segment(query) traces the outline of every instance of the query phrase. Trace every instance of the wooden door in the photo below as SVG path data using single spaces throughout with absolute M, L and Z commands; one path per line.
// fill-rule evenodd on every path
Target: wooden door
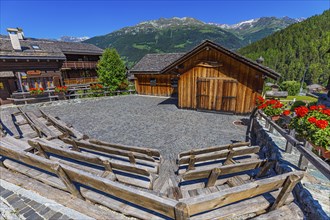
M 209 110 L 225 112 L 235 112 L 236 101 L 237 93 L 237 80 L 230 78 L 198 78 L 197 83 L 197 92 L 196 97 L 197 109 L 202 110 Z

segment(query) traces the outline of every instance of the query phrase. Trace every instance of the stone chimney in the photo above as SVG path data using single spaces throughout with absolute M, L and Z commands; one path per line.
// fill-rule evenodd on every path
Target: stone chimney
M 19 32 L 17 28 L 7 28 L 13 49 L 17 51 L 21 51 L 21 46 L 19 41 L 18 32 Z
M 24 40 L 24 36 L 23 29 L 22 28 L 18 28 L 17 26 L 18 33 L 17 31 L 19 40 Z

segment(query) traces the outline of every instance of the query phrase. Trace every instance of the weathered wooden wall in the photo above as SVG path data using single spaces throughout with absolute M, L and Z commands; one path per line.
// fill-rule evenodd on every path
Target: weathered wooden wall
M 171 96 L 174 91 L 174 88 L 172 88 L 171 83 L 171 78 L 175 77 L 175 75 L 167 74 L 136 74 L 135 77 L 135 88 L 138 94 L 146 95 L 165 96 Z M 150 85 L 150 80 L 154 78 L 155 80 L 156 78 L 156 83 L 155 87 Z
M 255 102 L 256 96 L 261 93 L 263 86 L 262 72 L 251 67 L 219 51 L 212 48 L 203 50 L 189 58 L 183 64 L 181 69 L 177 70 L 171 70 L 181 73 L 178 83 L 178 106 L 181 108 L 187 108 L 196 109 L 197 105 L 196 99 L 197 91 L 197 79 L 201 77 L 226 77 L 238 80 L 237 81 L 237 95 L 234 113 L 248 113 L 252 111 Z M 217 62 L 222 65 L 207 66 L 209 65 L 199 65 L 199 63 L 206 62 Z

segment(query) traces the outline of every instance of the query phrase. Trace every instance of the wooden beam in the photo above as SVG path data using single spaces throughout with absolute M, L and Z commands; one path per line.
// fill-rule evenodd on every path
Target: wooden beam
M 81 140 L 79 141 L 73 140 L 66 138 L 62 140 L 66 143 L 71 144 L 72 144 L 75 142 L 78 146 L 80 148 L 84 148 L 94 150 L 120 156 L 124 156 L 128 158 L 129 158 L 131 154 L 133 154 L 135 159 L 139 159 L 148 161 L 155 162 L 155 159 L 151 157 L 144 154 L 139 153 L 135 152 L 131 152 L 113 148 L 104 146 L 102 146 L 90 143 L 86 141 Z
M 287 177 L 285 182 L 276 200 L 272 205 L 269 210 L 270 211 L 272 211 L 282 206 L 285 202 L 288 197 L 295 186 L 303 177 L 302 175 L 298 175 L 292 174 Z
M 197 155 L 195 155 L 196 162 L 200 162 L 225 158 L 227 157 L 230 151 L 231 150 L 225 149 L 217 152 L 211 152 L 203 154 Z M 244 146 L 237 148 L 233 148 L 232 151 L 235 151 L 232 153 L 232 157 L 242 155 L 248 154 L 257 153 L 259 152 L 260 148 L 259 146 L 253 146 L 249 147 L 245 146 Z M 180 158 L 178 162 L 179 165 L 186 164 L 188 164 L 190 159 L 190 156 L 185 156 L 181 158 Z
M 219 167 L 221 170 L 221 175 L 232 174 L 237 172 L 241 172 L 258 168 L 258 167 L 263 166 L 266 161 L 264 160 L 256 160 L 254 161 L 253 161 L 241 163 L 226 165 Z M 193 171 L 189 171 L 185 173 L 181 176 L 183 180 L 194 180 L 199 179 L 208 178 L 213 168 L 203 168 Z
M 238 142 L 240 143 L 236 143 L 225 145 L 217 146 L 207 147 L 209 148 L 194 149 L 192 152 L 191 150 L 182 152 L 178 155 L 179 157 L 180 158 L 186 156 L 188 156 L 192 154 L 195 155 L 207 153 L 224 150 L 230 148 L 228 147 L 233 146 L 233 148 L 235 148 L 243 146 L 249 146 L 251 145 L 250 142 Z
M 178 220 L 188 220 L 189 218 L 189 212 L 187 204 L 180 202 L 175 206 L 175 219 Z
M 102 141 L 95 139 L 90 139 L 89 142 L 93 144 L 106 146 L 119 149 L 124 150 L 141 153 L 145 154 L 149 156 L 153 156 L 160 157 L 160 152 L 157 150 L 150 148 L 140 147 L 130 146 L 118 144 L 111 143 L 103 141 Z
M 207 182 L 206 187 L 210 187 L 215 185 L 215 183 L 219 176 L 221 172 L 221 169 L 219 168 L 213 168 L 211 172 Z
M 263 177 L 263 176 L 267 174 L 268 170 L 272 168 L 272 167 L 275 163 L 275 161 L 270 161 L 266 160 L 268 161 L 261 167 L 260 171 L 256 174 L 255 178 Z
M 195 168 L 195 165 L 196 159 L 195 155 L 190 155 L 188 169 L 187 167 L 187 171 L 192 170 L 196 169 Z
M 70 193 L 76 197 L 84 200 L 84 198 L 76 187 L 72 182 L 63 169 L 60 164 L 56 163 L 51 166 L 54 172 L 62 181 L 66 186 Z

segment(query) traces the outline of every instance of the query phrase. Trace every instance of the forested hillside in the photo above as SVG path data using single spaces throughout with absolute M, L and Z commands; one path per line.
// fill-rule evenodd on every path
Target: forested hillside
M 254 60 L 261 56 L 265 59 L 264 64 L 282 74 L 282 81 L 287 80 L 293 80 L 300 81 L 302 78 L 304 73 L 307 69 L 305 81 L 307 84 L 318 83 L 325 85 L 330 74 L 330 10 L 327 10 L 321 15 L 311 17 L 299 23 L 294 24 L 283 30 L 277 32 L 261 40 L 239 50 L 239 53 Z

